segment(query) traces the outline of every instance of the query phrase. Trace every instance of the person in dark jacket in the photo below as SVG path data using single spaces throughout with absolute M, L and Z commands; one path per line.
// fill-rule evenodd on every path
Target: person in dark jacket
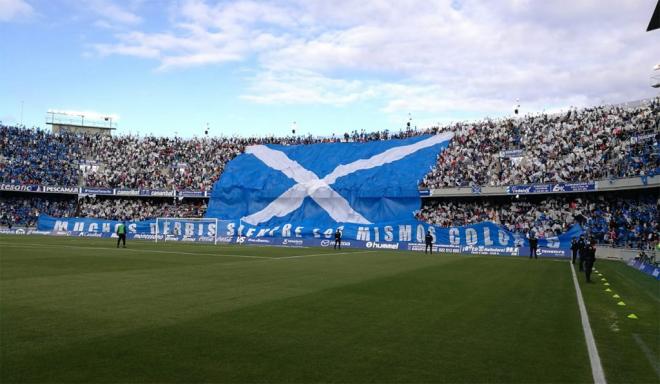
M 332 248 L 337 249 L 337 248 L 341 249 L 341 238 L 342 234 L 340 230 L 338 229 L 337 229 L 334 236 L 335 240 L 334 247 Z
M 572 251 L 572 264 L 575 264 L 577 258 L 578 248 L 578 243 L 577 238 L 574 237 L 571 242 L 571 244 L 570 248 Z
M 586 282 L 589 283 L 591 282 L 591 276 L 592 270 L 596 260 L 596 243 L 595 239 L 592 239 L 589 245 L 585 247 L 583 252 L 584 254 L 583 258 L 586 278 Z
M 427 249 L 432 255 L 433 237 L 431 234 L 430 230 L 426 232 L 425 239 L 425 254 L 427 253 Z
M 584 271 L 584 258 L 583 254 L 587 246 L 587 245 L 582 234 L 580 238 L 577 243 L 578 252 L 579 260 L 579 271 Z
M 538 240 L 535 235 L 536 234 L 532 233 L 529 239 L 530 253 L 529 259 L 530 258 L 531 260 L 533 256 L 536 259 L 538 259 L 537 251 L 538 245 Z

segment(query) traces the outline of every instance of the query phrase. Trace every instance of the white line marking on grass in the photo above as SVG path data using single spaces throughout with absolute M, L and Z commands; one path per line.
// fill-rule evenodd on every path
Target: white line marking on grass
M 300 258 L 313 257 L 320 256 L 335 255 L 339 255 L 356 254 L 373 253 L 377 251 L 357 251 L 355 252 L 340 252 L 336 253 L 330 252 L 327 253 L 309 254 L 290 256 L 278 257 L 274 257 L 274 259 L 289 259 Z
M 122 248 L 121 252 L 132 252 L 168 254 L 195 255 L 200 255 L 226 257 L 260 259 L 273 259 L 273 257 L 264 256 L 248 255 L 224 254 L 220 253 L 186 252 L 173 251 L 127 248 Z M 52 245 L 28 243 L 18 244 L 14 244 L 0 243 L 4 247 L 27 248 L 69 248 L 95 250 L 106 250 L 106 251 L 118 249 L 114 247 L 92 247 L 68 245 Z
M 585 305 L 575 271 L 573 264 L 569 263 L 571 270 L 579 307 L 582 325 L 588 350 L 589 357 L 591 365 L 594 383 L 599 384 L 607 384 L 596 345 L 590 325 Z
M 660 364 L 649 347 L 647 346 L 642 337 L 638 334 L 633 333 L 633 337 L 636 342 L 640 348 L 644 353 L 649 362 L 653 368 L 659 379 L 660 377 Z

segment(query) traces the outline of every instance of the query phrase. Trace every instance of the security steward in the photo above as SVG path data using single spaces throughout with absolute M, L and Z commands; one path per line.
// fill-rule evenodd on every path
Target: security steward
M 116 233 L 118 237 L 117 243 L 117 247 L 118 249 L 121 241 L 123 244 L 123 248 L 126 248 L 126 226 L 124 222 L 121 222 L 117 227 Z
M 577 238 L 573 237 L 570 248 L 572 251 L 572 264 L 575 264 L 577 258 L 578 250 L 578 243 Z
M 427 230 L 425 237 L 425 254 L 427 253 L 427 249 L 429 253 L 432 254 L 433 238 L 433 237 L 431 234 L 430 230 Z
M 342 234 L 340 230 L 338 229 L 337 229 L 334 235 L 335 240 L 333 249 L 341 249 L 341 238 Z
M 537 251 L 538 245 L 538 240 L 535 235 L 536 234 L 532 233 L 529 239 L 530 253 L 529 259 L 530 258 L 531 260 L 533 256 L 536 259 L 538 259 Z
M 584 264 L 586 279 L 586 283 L 591 283 L 591 276 L 592 270 L 596 260 L 596 243 L 595 239 L 592 239 L 589 245 L 586 246 L 583 252 L 584 256 L 581 258 L 584 260 Z
M 580 238 L 577 243 L 579 260 L 579 271 L 584 271 L 584 255 L 583 255 L 587 246 L 586 241 L 585 243 L 584 235 L 581 235 Z

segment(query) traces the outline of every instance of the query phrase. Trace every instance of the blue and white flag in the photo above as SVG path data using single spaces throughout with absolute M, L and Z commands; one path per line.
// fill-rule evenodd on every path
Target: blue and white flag
M 383 222 L 414 221 L 413 211 L 420 209 L 419 183 L 452 137 L 452 132 L 438 135 L 429 135 L 401 140 L 377 141 L 365 143 L 327 143 L 293 146 L 271 145 L 259 145 L 247 147 L 245 153 L 230 162 L 212 191 L 207 217 L 215 217 L 227 220 L 239 220 L 247 225 L 271 227 L 285 223 L 311 223 L 315 226 L 330 225 L 345 223 L 368 225 Z

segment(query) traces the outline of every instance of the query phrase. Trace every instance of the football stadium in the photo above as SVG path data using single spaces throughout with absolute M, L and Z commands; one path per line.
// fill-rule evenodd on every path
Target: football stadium
M 531 2 L 409 1 L 156 1 L 62 1 L 0 0 L 0 37 L 5 55 L 0 83 L 7 86 L 0 98 L 0 383 L 607 383 L 660 383 L 660 57 L 657 50 L 660 7 L 647 1 L 597 3 L 579 0 L 569 8 Z

